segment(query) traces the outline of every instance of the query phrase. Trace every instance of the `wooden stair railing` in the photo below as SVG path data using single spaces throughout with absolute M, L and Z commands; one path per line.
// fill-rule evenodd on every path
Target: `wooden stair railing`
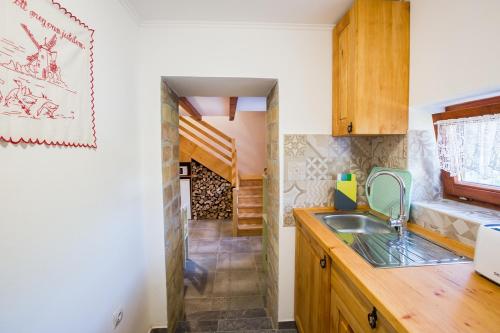
M 235 140 L 216 128 L 204 121 L 198 121 L 190 117 L 180 116 L 179 131 L 181 138 L 181 146 L 183 142 L 183 139 L 193 144 L 207 154 L 211 154 L 210 159 L 214 161 L 214 157 L 219 161 L 221 165 L 219 169 L 229 169 L 229 173 L 221 172 L 224 178 L 231 182 L 233 187 L 238 187 L 238 181 L 237 154 Z M 212 171 L 218 173 L 216 169 Z

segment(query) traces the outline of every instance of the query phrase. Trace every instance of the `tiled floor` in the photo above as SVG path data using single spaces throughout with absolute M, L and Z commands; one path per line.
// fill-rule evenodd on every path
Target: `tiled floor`
M 178 325 L 177 332 L 297 332 L 294 330 L 273 330 L 271 322 L 264 307 L 265 278 L 262 268 L 262 237 L 246 237 L 232 238 L 231 221 L 204 221 L 191 221 L 189 225 L 189 253 L 186 265 L 185 276 L 185 304 L 186 320 Z
M 207 221 L 190 221 L 189 230 L 189 253 L 186 266 L 185 279 L 185 307 L 187 315 L 202 311 L 215 311 L 238 310 L 264 307 L 263 298 L 265 288 L 263 272 L 261 268 L 261 237 L 245 237 L 233 238 L 231 231 L 231 221 Z

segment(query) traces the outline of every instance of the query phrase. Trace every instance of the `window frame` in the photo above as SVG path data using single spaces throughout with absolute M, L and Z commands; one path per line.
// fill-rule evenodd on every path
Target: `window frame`
M 482 205 L 492 206 L 496 208 L 500 207 L 500 188 L 493 186 L 483 185 L 472 183 L 459 181 L 458 177 L 451 177 L 448 172 L 441 170 L 441 179 L 443 187 L 443 196 L 450 199 L 463 201 L 464 197 L 469 202 Z M 445 120 L 474 117 L 500 113 L 500 96 L 487 98 L 464 103 L 447 106 L 444 112 L 432 114 L 433 124 L 441 120 Z M 438 133 L 437 125 L 434 125 L 435 136 L 437 140 Z

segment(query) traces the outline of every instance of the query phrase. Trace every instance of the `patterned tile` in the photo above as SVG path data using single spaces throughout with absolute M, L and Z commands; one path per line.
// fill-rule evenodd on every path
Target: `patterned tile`
M 303 157 L 306 149 L 307 148 L 307 144 L 306 137 L 302 135 L 286 135 L 285 138 L 284 142 L 285 154 L 286 157 Z
M 302 159 L 303 160 L 297 160 L 294 159 L 286 161 L 285 165 L 286 171 L 286 178 L 289 180 L 305 180 L 306 178 L 306 161 Z
M 415 223 L 431 230 L 438 232 L 447 237 L 454 239 L 471 246 L 475 245 L 478 229 L 481 224 L 494 223 L 500 221 L 500 212 L 480 207 L 444 199 L 438 200 L 413 202 L 411 212 L 411 220 Z
M 407 141 L 406 136 L 402 135 L 393 135 L 395 136 L 379 137 L 372 138 L 372 151 L 373 157 L 372 162 L 374 166 L 382 166 L 394 168 L 405 169 L 407 168 Z
M 438 160 L 436 140 L 432 131 L 413 130 L 408 132 L 408 167 L 413 177 L 413 191 L 412 196 L 414 201 L 429 200 L 435 200 L 442 197 L 442 187 L 440 179 L 440 170 Z
M 352 172 L 356 174 L 358 183 L 358 204 L 366 204 L 365 187 L 366 178 L 373 166 L 388 166 L 400 168 L 406 168 L 406 136 L 363 137 L 343 138 L 335 138 L 329 135 L 285 135 L 285 167 L 284 194 L 284 225 L 292 227 L 295 223 L 292 212 L 294 207 L 327 206 L 332 205 L 336 177 L 338 173 L 347 172 Z
M 329 166 L 331 162 L 330 160 L 324 158 L 310 157 L 306 159 L 306 167 L 305 171 L 307 180 L 325 180 L 332 179 L 332 175 L 330 174 L 330 170 Z
M 306 207 L 323 206 L 331 206 L 333 202 L 333 196 L 335 181 L 331 180 L 320 180 L 316 181 L 310 181 L 306 182 L 306 192 L 304 203 Z
M 307 157 L 314 157 L 324 159 L 329 156 L 329 142 L 331 139 L 331 137 L 326 135 L 306 135 L 307 148 L 304 155 Z

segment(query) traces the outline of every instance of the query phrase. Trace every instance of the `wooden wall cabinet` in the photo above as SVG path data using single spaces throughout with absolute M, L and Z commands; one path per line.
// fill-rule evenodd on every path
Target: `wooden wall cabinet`
M 295 319 L 299 332 L 305 333 L 322 332 L 328 332 L 330 325 L 330 259 L 325 251 L 299 226 L 297 226 L 296 233 L 296 256 L 295 279 Z
M 406 134 L 408 126 L 409 64 L 409 2 L 385 0 L 356 0 L 353 6 L 337 24 L 333 32 L 333 136 L 364 135 Z

